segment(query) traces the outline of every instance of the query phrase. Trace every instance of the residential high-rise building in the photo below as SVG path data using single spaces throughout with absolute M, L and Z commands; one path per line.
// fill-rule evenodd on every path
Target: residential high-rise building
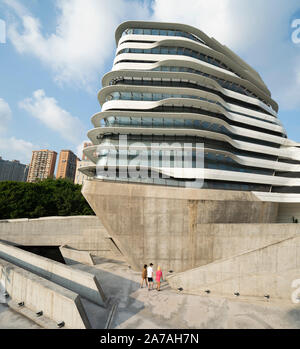
M 0 157 L 0 181 L 15 181 L 26 182 L 28 173 L 28 165 L 22 164 L 17 160 L 10 161 L 2 159 L 2 157 Z
M 59 157 L 58 167 L 57 170 L 56 174 L 56 178 L 67 178 L 73 181 L 74 182 L 75 177 L 77 160 L 77 156 L 70 150 L 61 150 Z
M 88 166 L 93 166 L 93 163 L 89 160 L 79 160 L 78 158 L 77 163 L 75 178 L 74 183 L 77 184 L 83 185 L 85 180 L 87 179 L 91 179 L 94 178 L 87 175 L 80 171 L 81 168 L 85 168 Z
M 83 149 L 84 149 L 88 147 L 93 145 L 92 142 L 84 142 L 84 144 Z M 85 160 L 89 160 L 85 153 L 83 152 L 82 156 L 82 160 L 85 161 Z
M 53 177 L 54 175 L 55 166 L 56 162 L 57 154 L 55 151 L 47 150 L 41 150 L 37 151 L 33 151 L 32 154 L 32 158 L 29 169 L 27 181 L 30 182 L 35 182 L 35 181 L 40 179 L 40 180 Z
M 77 158 L 77 163 L 76 170 L 75 179 L 74 183 L 77 184 L 83 185 L 85 180 L 87 179 L 91 179 L 92 178 L 88 176 L 81 171 L 80 172 L 80 168 L 81 168 L 89 166 L 93 166 L 93 162 L 90 160 L 88 158 L 84 152 L 82 154 L 82 160 L 78 159 Z M 83 149 L 84 151 L 84 149 L 93 145 L 91 142 L 84 142 Z

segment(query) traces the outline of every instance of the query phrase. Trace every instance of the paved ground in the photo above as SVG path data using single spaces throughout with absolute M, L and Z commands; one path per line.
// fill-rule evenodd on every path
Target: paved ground
M 71 267 L 96 273 L 100 278 L 102 287 L 105 293 L 111 297 L 111 304 L 116 301 L 118 306 L 109 328 L 135 329 L 140 328 L 158 328 L 162 329 L 175 328 L 184 329 L 188 328 L 207 329 L 249 329 L 253 328 L 264 329 L 276 328 L 281 329 L 287 328 L 300 329 L 300 305 L 284 304 L 272 301 L 260 300 L 254 300 L 227 299 L 209 295 L 205 296 L 189 295 L 180 293 L 171 289 L 165 281 L 162 285 L 160 293 L 155 290 L 149 291 L 145 288 L 139 288 L 140 274 L 132 270 L 121 260 L 98 259 L 95 267 L 77 264 Z M 16 328 L 29 329 L 39 328 L 37 325 L 10 309 L 5 304 L 0 304 L 0 329 Z M 82 300 L 93 328 L 103 328 L 108 318 L 108 312 L 102 308 L 90 302 Z
M 300 305 L 286 304 L 263 300 L 257 301 L 250 300 L 225 299 L 221 297 L 186 295 L 170 289 L 167 283 L 163 283 L 161 293 L 154 290 L 149 291 L 145 288 L 139 289 L 140 274 L 131 270 L 124 262 L 104 259 L 99 259 L 97 266 L 91 267 L 80 265 L 73 266 L 81 269 L 93 271 L 97 273 L 102 281 L 102 287 L 106 293 L 118 301 L 118 307 L 112 322 L 111 328 L 133 329 L 138 328 L 159 328 L 163 329 L 174 328 L 184 329 L 188 328 L 207 329 L 215 328 L 224 329 L 233 329 L 256 328 L 260 329 L 277 328 L 289 328 L 300 329 Z
M 5 304 L 0 304 L 0 329 L 40 329 L 40 327 L 33 322 L 21 315 L 12 310 Z

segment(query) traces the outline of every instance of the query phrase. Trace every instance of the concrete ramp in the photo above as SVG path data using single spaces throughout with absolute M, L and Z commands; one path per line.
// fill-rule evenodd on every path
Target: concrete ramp
M 90 273 L 74 269 L 71 267 L 44 257 L 39 256 L 3 242 L 0 242 L 0 258 L 1 258 L 17 266 L 53 282 L 76 293 L 85 298 L 101 306 L 106 306 L 107 299 L 100 285 L 100 283 L 96 276 Z
M 186 292 L 188 292 L 205 295 L 205 291 L 209 290 L 210 294 L 233 296 L 236 294 L 247 297 L 260 297 L 263 299 L 270 299 L 274 298 L 292 302 L 292 295 L 297 292 L 296 287 L 300 287 L 300 235 L 298 235 L 279 242 L 229 258 L 217 261 L 213 263 L 168 277 L 168 281 L 171 287 L 175 289 L 181 288 Z
M 74 329 L 84 329 L 91 328 L 88 318 L 84 309 L 79 295 L 71 291 L 42 278 L 32 273 L 22 269 L 4 260 L 0 259 L 0 279 L 10 297 L 8 304 L 12 303 L 14 309 L 18 311 L 18 303 L 24 302 L 24 304 L 20 309 L 21 314 L 35 314 L 42 311 L 41 320 L 40 322 L 49 323 L 45 318 L 49 319 L 53 323 L 64 323 L 63 328 Z M 38 319 L 32 318 L 33 321 L 39 322 Z
M 73 248 L 66 245 L 59 247 L 61 253 L 64 259 L 66 264 L 70 265 L 77 264 L 77 263 L 86 264 L 91 266 L 95 265 L 92 255 L 87 251 L 81 251 Z
M 70 216 L 68 217 L 45 217 L 33 219 L 22 219 L 0 220 L 0 239 L 3 240 L 13 242 L 18 245 L 29 246 L 56 246 L 67 245 L 79 250 L 86 251 L 98 256 L 106 258 L 112 254 L 107 239 L 109 236 L 99 219 L 94 216 Z

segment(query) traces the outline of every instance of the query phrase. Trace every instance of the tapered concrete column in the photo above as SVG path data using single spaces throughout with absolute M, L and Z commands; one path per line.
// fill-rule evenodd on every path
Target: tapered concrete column
M 94 180 L 86 181 L 82 191 L 85 197 L 129 263 L 134 269 L 139 270 L 144 263 L 150 263 L 159 264 L 166 270 L 182 271 L 214 261 L 214 251 L 219 250 L 224 254 L 228 248 L 231 231 L 223 229 L 216 231 L 211 224 L 222 225 L 228 223 L 276 223 L 278 204 L 260 201 L 252 192 L 243 192 L 176 188 L 100 181 Z M 242 242 L 230 248 L 237 253 L 246 244 L 247 238 Z

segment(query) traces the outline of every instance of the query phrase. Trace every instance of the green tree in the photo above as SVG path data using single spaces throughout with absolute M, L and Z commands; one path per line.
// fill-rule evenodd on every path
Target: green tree
M 12 182 L 8 181 L 0 182 L 0 219 L 31 218 L 35 218 L 49 216 L 64 216 L 87 215 L 94 215 L 93 211 L 81 193 L 81 185 L 77 185 L 69 180 L 59 179 L 47 179 L 34 183 Z

